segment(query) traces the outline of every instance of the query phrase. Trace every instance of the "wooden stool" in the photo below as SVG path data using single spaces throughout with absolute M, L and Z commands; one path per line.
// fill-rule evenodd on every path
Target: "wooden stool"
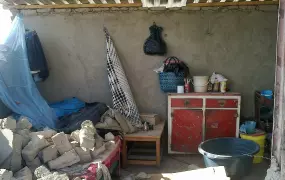
M 161 156 L 161 141 L 164 129 L 165 121 L 163 121 L 158 124 L 154 126 L 154 130 L 144 131 L 140 131 L 132 134 L 128 134 L 124 135 L 123 141 L 122 154 L 123 163 L 123 167 L 125 167 L 129 164 L 149 165 L 155 165 L 160 166 Z M 156 151 L 155 156 L 155 160 L 130 160 L 128 159 L 127 150 L 128 152 L 127 142 L 155 142 Z

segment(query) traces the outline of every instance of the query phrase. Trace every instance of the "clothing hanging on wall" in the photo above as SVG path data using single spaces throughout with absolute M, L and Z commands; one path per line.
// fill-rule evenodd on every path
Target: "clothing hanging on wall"
M 27 50 L 28 59 L 30 68 L 33 73 L 32 73 L 35 80 L 36 81 L 43 81 L 49 76 L 49 72 L 46 59 L 42 48 L 41 43 L 37 34 L 36 31 L 27 31 L 25 35 Z

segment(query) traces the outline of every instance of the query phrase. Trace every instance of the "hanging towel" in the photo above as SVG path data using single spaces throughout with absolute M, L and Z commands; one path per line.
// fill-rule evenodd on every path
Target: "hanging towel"
M 121 113 L 127 117 L 131 124 L 137 127 L 141 127 L 142 125 L 141 121 L 140 120 L 139 113 L 135 102 L 129 85 L 125 74 L 115 48 L 112 40 L 107 30 L 104 26 L 104 30 L 106 38 L 107 61 L 107 67 L 108 77 L 112 95 L 114 109 L 118 110 Z

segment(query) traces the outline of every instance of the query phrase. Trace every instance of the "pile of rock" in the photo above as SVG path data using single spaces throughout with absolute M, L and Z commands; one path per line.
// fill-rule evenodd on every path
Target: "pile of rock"
M 44 129 L 43 131 L 33 132 L 30 131 L 31 125 L 27 118 L 22 118 L 17 122 L 11 117 L 9 117 L 4 119 L 0 120 L 0 126 L 2 135 L 0 140 L 4 142 L 6 141 L 2 147 L 0 145 L 0 162 L 1 166 L 0 179 L 7 180 L 13 179 L 22 180 L 29 180 L 36 179 L 47 180 L 60 179 L 64 180 L 68 178 L 66 174 L 60 174 L 56 172 L 50 172 L 79 163 L 85 163 L 90 162 L 105 150 L 105 140 L 97 134 L 92 122 L 88 120 L 83 122 L 80 130 L 75 131 L 70 135 L 62 132 L 58 133 L 56 131 L 49 129 Z M 110 133 L 108 133 L 105 138 L 109 140 L 114 140 L 114 136 Z M 13 172 L 15 173 L 13 178 Z

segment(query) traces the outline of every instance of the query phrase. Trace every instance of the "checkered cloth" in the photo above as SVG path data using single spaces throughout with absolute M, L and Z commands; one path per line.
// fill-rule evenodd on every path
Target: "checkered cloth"
M 137 127 L 141 127 L 142 125 L 141 121 L 140 120 L 139 113 L 135 102 L 129 85 L 125 74 L 113 43 L 107 29 L 104 26 L 104 30 L 106 38 L 107 61 L 107 68 L 109 83 L 110 84 L 113 101 L 113 104 L 114 108 L 127 117 L 131 124 Z

